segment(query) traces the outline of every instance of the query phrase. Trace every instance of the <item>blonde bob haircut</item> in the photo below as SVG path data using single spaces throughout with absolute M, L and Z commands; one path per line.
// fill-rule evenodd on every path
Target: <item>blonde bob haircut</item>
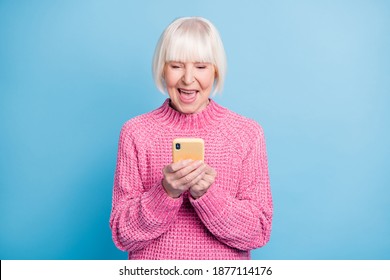
M 186 62 L 201 62 L 214 64 L 215 70 L 215 77 L 213 95 L 217 92 L 222 92 L 227 65 L 224 47 L 218 31 L 210 21 L 200 17 L 183 17 L 175 20 L 167 27 L 160 37 L 155 50 L 152 67 L 154 80 L 158 89 L 165 94 L 166 90 L 164 75 L 164 68 L 166 63 L 171 61 Z

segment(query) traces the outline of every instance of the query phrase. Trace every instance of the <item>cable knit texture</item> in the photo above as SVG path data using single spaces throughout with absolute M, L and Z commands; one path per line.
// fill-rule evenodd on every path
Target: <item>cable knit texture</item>
M 135 117 L 124 124 L 120 134 L 117 162 L 114 181 L 113 196 L 110 224 L 114 243 L 120 249 L 128 252 L 130 259 L 250 259 L 250 250 L 266 245 L 270 237 L 273 207 L 270 189 L 265 142 L 262 128 L 257 122 L 239 115 L 219 105 L 212 100 L 204 110 L 196 114 L 183 114 L 173 109 L 168 98 L 161 107 L 151 112 Z M 187 192 L 175 199 L 168 196 L 162 185 L 162 168 L 172 162 L 172 140 L 179 137 L 196 137 L 203 138 L 205 142 L 205 162 L 218 172 L 214 183 L 202 197 L 194 199 Z

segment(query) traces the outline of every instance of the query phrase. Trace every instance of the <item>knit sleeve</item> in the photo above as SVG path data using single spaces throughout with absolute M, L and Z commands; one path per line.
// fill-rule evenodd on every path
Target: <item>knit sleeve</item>
M 191 199 L 191 202 L 203 223 L 218 240 L 232 247 L 242 250 L 249 250 L 264 246 L 269 240 L 271 231 L 272 215 L 273 209 L 268 169 L 266 149 L 264 136 L 262 128 L 256 123 L 253 136 L 242 164 L 242 179 L 240 183 L 238 194 L 234 197 L 230 196 L 223 189 L 218 181 L 218 174 L 215 182 L 210 188 L 207 193 L 197 200 Z
M 146 191 L 145 190 L 141 179 L 137 155 L 137 149 L 126 124 L 122 129 L 120 136 L 118 147 L 117 163 L 115 173 L 113 190 L 112 207 L 110 219 L 110 226 L 114 243 L 120 250 L 127 251 L 136 251 L 145 247 L 169 229 L 170 225 L 175 221 L 179 209 L 182 203 L 182 198 L 174 199 L 168 196 L 163 188 L 161 182 Z

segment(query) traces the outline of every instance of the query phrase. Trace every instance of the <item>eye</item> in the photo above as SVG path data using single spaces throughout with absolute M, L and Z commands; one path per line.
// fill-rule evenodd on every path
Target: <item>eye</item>
M 171 63 L 169 64 L 170 68 L 174 69 L 178 69 L 182 67 L 183 66 L 179 63 Z
M 207 65 L 203 64 L 197 64 L 196 67 L 198 69 L 206 69 L 207 67 Z

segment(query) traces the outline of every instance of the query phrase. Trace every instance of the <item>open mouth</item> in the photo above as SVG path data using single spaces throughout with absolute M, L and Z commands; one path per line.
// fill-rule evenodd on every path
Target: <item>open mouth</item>
M 183 89 L 179 88 L 178 91 L 180 93 L 180 97 L 181 101 L 185 103 L 189 103 L 193 102 L 196 98 L 198 92 L 197 90 L 193 90 Z
M 184 94 L 189 95 L 195 94 L 199 91 L 195 90 L 191 90 L 183 89 L 179 88 L 178 90 L 180 94 Z

